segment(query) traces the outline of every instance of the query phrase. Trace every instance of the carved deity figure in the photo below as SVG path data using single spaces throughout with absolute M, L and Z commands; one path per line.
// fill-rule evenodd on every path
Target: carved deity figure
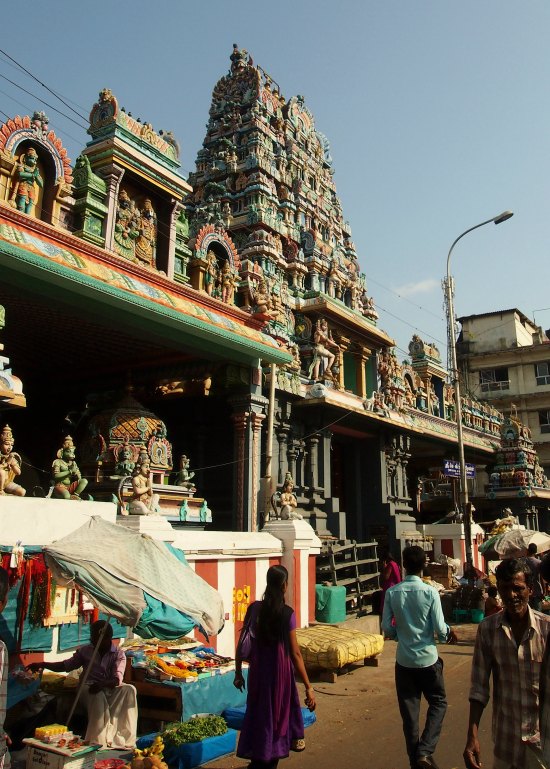
M 139 237 L 139 216 L 134 203 L 130 198 L 126 190 L 122 189 L 119 194 L 116 215 L 114 239 L 115 243 L 115 248 L 118 253 L 132 261 L 136 261 L 135 252 L 135 242 Z
M 255 292 L 254 293 L 255 313 L 266 315 L 269 313 L 269 308 L 271 300 L 267 285 L 265 280 L 261 279 Z
M 135 242 L 135 255 L 138 261 L 150 266 L 155 266 L 156 245 L 157 233 L 157 217 L 150 199 L 146 198 L 143 204 L 143 208 L 138 213 L 138 236 Z
M 159 497 L 153 491 L 150 475 L 150 465 L 148 460 L 142 460 L 138 467 L 132 479 L 132 484 L 133 494 L 129 504 L 129 513 L 135 515 L 147 515 L 156 513 Z
M 29 147 L 21 156 L 15 171 L 14 182 L 10 199 L 10 204 L 18 210 L 27 214 L 31 214 L 36 201 L 36 196 L 35 183 L 41 188 L 43 187 L 43 181 L 38 168 L 38 156 L 36 151 L 33 147 Z
M 324 376 L 332 375 L 332 369 L 336 360 L 336 356 L 340 349 L 338 344 L 334 340 L 325 318 L 317 320 L 313 334 L 314 353 L 308 374 L 310 379 L 317 379 L 321 373 Z
M 118 460 L 115 466 L 115 475 L 126 477 L 131 475 L 135 468 L 135 463 L 132 449 L 128 443 L 125 443 L 118 454 Z
M 208 250 L 206 260 L 207 262 L 205 274 L 205 289 L 207 294 L 211 296 L 214 294 L 214 291 L 218 277 L 219 269 L 216 255 L 213 250 Z
M 195 476 L 194 472 L 189 470 L 190 460 L 184 453 L 180 460 L 180 467 L 176 479 L 176 485 L 181 487 L 189 491 L 195 491 L 196 487 L 192 480 Z
M 14 479 L 21 474 L 21 457 L 13 451 L 14 441 L 12 431 L 10 427 L 6 425 L 0 434 L 0 495 L 6 495 L 25 496 L 26 491 L 18 484 L 14 482 Z
M 339 297 L 341 290 L 341 284 L 338 271 L 337 263 L 334 258 L 331 262 L 330 270 L 327 279 L 327 292 L 330 297 L 335 298 Z
M 237 278 L 232 269 L 229 260 L 226 260 L 222 269 L 221 284 L 221 297 L 223 302 L 229 304 L 233 304 L 235 289 L 237 281 Z
M 62 446 L 57 453 L 57 458 L 52 465 L 54 487 L 52 493 L 53 498 L 70 500 L 71 499 L 80 499 L 82 493 L 88 485 L 88 481 L 82 477 L 81 473 L 75 460 L 75 447 L 71 436 L 67 436 L 64 441 Z
M 295 511 L 298 505 L 296 497 L 293 492 L 294 484 L 290 473 L 287 473 L 285 479 L 280 495 L 274 494 L 271 501 L 276 520 L 280 518 L 281 520 L 302 519 L 301 515 Z M 278 496 L 278 505 L 277 503 Z
M 429 395 L 431 411 L 433 415 L 439 416 L 440 404 L 439 398 L 436 393 L 432 382 L 430 382 L 429 391 Z

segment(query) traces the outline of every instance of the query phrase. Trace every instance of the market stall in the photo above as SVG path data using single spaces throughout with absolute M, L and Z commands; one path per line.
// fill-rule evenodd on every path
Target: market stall
M 175 641 L 168 645 L 144 644 L 137 638 L 127 648 L 128 663 L 125 680 L 136 687 L 141 717 L 160 721 L 186 721 L 194 715 L 205 712 L 220 714 L 227 708 L 240 707 L 246 702 L 246 691 L 241 692 L 233 686 L 234 659 L 215 654 L 214 649 L 191 639 L 184 639 L 180 642 Z M 245 663 L 243 671 L 246 680 L 249 671 Z
M 86 524 L 57 542 L 31 553 L 18 552 L 6 553 L 6 560 L 16 565 L 12 572 L 19 572 L 19 586 L 16 601 L 12 602 L 15 621 L 11 637 L 14 650 L 22 651 L 25 644 L 23 629 L 31 606 L 44 604 L 45 609 L 31 609 L 37 629 L 48 638 L 30 642 L 30 648 L 42 646 L 41 652 L 51 649 L 52 589 L 65 591 L 64 610 L 79 619 L 79 608 L 89 608 L 93 617 L 99 610 L 118 624 L 124 635 L 130 626 L 143 637 L 166 639 L 178 637 L 197 628 L 206 639 L 223 628 L 224 612 L 220 595 L 188 566 L 182 553 L 168 545 L 106 522 L 100 518 L 91 518 Z M 200 707 L 193 707 L 204 712 L 209 697 L 197 672 L 188 667 L 189 677 L 195 679 L 197 703 L 202 698 Z M 74 704 L 86 680 L 87 670 L 84 670 Z M 158 656 L 155 667 L 170 664 Z M 166 686 L 172 676 L 165 673 L 161 685 Z M 69 746 L 58 742 L 55 747 L 66 751 Z M 31 585 L 33 572 L 42 576 Z M 36 682 L 28 681 L 29 692 Z M 47 752 L 51 749 L 43 745 L 40 749 Z M 182 705 L 181 713 L 186 715 L 187 711 Z M 79 747 L 79 743 L 72 747 L 73 751 Z M 74 708 L 67 719 L 68 724 Z

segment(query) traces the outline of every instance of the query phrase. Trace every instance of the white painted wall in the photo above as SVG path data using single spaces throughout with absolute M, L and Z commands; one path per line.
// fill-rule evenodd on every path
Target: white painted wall
M 93 516 L 99 516 L 112 524 L 116 522 L 116 505 L 112 503 L 99 502 L 59 500 L 46 498 L 18 497 L 6 495 L 0 497 L 0 544 L 5 545 L 14 545 L 20 542 L 24 545 L 46 545 L 69 534 L 84 524 Z

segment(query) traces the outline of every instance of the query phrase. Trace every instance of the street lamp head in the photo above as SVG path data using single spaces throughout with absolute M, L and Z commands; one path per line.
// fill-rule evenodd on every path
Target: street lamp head
M 502 213 L 494 218 L 493 221 L 495 225 L 497 225 L 509 219 L 514 215 L 512 211 L 507 210 Z

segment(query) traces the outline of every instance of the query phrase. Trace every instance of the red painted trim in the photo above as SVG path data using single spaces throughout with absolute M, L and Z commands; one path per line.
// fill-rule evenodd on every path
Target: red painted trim
M 59 246 L 61 244 L 76 251 L 84 256 L 88 256 L 107 265 L 120 272 L 133 276 L 162 290 L 193 302 L 197 305 L 211 309 L 218 313 L 233 318 L 236 322 L 260 331 L 266 321 L 257 318 L 234 305 L 228 305 L 202 292 L 170 280 L 156 271 L 148 270 L 132 263 L 115 253 L 98 247 L 44 221 L 22 213 L 0 201 L 0 217 L 21 228 Z
M 308 611 L 308 622 L 315 622 L 315 613 L 316 593 L 315 589 L 316 581 L 316 556 L 311 554 L 308 558 L 308 580 L 309 578 L 308 591 L 309 604 Z
M 453 558 L 455 557 L 453 543 L 453 539 L 440 539 L 441 553 L 447 556 Z
M 217 590 L 218 588 L 218 562 L 211 560 L 199 560 L 195 562 L 195 570 L 196 574 L 206 581 L 209 585 Z M 217 636 L 213 636 L 209 640 L 210 645 L 215 649 L 217 648 Z M 194 632 L 196 640 L 205 640 L 196 628 Z
M 302 609 L 300 597 L 301 595 L 301 578 L 302 580 L 301 570 L 300 555 L 301 551 L 294 550 L 293 554 L 294 566 L 294 587 L 292 599 L 292 605 L 296 613 L 297 627 L 301 627 L 303 623 L 302 618 Z
M 234 591 L 244 590 L 245 586 L 249 588 L 249 594 L 247 604 L 262 597 L 256 595 L 257 586 L 256 585 L 256 559 L 235 559 L 235 578 Z M 243 611 L 241 617 L 235 617 L 235 645 L 237 644 L 243 623 L 244 615 Z M 231 610 L 235 611 L 235 599 Z M 241 603 L 245 603 L 244 599 Z M 262 591 L 264 586 L 261 586 Z

